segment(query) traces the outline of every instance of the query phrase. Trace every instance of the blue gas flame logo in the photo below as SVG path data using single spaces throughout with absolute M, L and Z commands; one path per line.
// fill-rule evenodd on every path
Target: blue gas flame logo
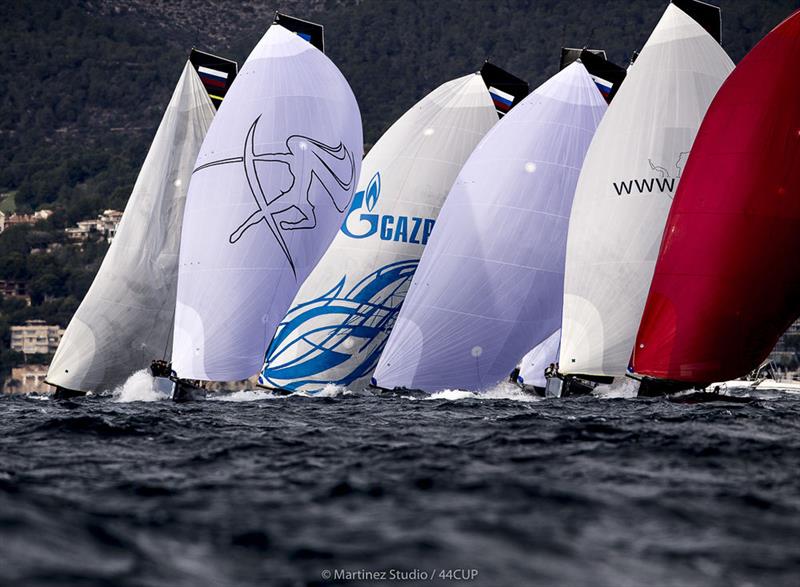
M 399 312 L 419 261 L 414 259 L 389 264 L 366 276 L 350 289 L 345 291 L 346 275 L 332 289 L 315 299 L 298 305 L 291 309 L 279 327 L 267 353 L 266 366 L 258 381 L 263 385 L 290 390 L 318 391 L 327 383 L 346 385 L 370 375 L 375 367 Z
M 352 202 L 340 230 L 347 236 L 354 239 L 364 239 L 377 235 L 381 240 L 423 245 L 427 242 L 435 223 L 435 219 L 401 215 L 379 214 L 375 212 L 381 190 L 381 174 L 377 171 L 370 181 L 366 189 L 355 193 Z

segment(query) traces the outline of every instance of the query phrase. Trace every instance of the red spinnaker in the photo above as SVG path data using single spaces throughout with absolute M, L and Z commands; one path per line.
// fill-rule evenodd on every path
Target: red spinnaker
M 631 369 L 637 374 L 675 381 L 705 383 L 736 378 L 755 368 L 765 359 L 782 333 L 800 314 L 800 70 L 800 10 L 776 27 L 746 56 L 720 88 L 698 132 L 669 215 L 651 287 L 633 353 Z

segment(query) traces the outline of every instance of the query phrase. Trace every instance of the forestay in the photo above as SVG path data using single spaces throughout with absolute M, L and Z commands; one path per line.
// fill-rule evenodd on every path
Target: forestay
M 652 275 L 666 218 L 684 166 L 698 128 L 710 101 L 734 65 L 720 46 L 700 25 L 674 5 L 669 5 L 607 112 L 591 145 L 578 184 L 569 226 L 560 367 L 562 373 L 615 376 L 625 375 Z
M 68 326 L 48 371 L 47 382 L 70 390 L 96 392 L 112 389 L 126 380 L 133 372 L 147 367 L 152 360 L 170 356 L 172 340 L 172 326 L 175 304 L 180 228 L 189 181 L 197 155 L 215 112 L 207 93 L 191 64 L 187 62 L 162 119 L 139 174 L 113 241 L 93 283 Z
M 560 328 L 565 245 L 568 217 L 579 171 L 596 128 L 607 105 L 583 66 L 575 62 L 539 87 L 493 128 L 468 159 L 446 201 L 429 244 L 424 253 L 405 302 L 376 369 L 376 385 L 385 388 L 408 388 L 435 391 L 448 388 L 481 390 L 507 377 L 526 352 Z
M 443 84 L 411 108 L 381 137 L 364 160 L 360 183 L 344 222 L 333 243 L 297 294 L 270 347 L 260 384 L 284 389 L 314 391 L 329 383 L 358 387 L 367 384 L 403 301 L 419 259 L 430 235 L 442 204 L 461 167 L 480 139 L 499 120 L 489 93 L 479 74 L 471 74 Z
M 183 229 L 172 363 L 179 377 L 203 380 L 237 380 L 259 373 L 267 346 L 298 289 L 330 243 L 350 205 L 364 152 L 359 110 L 349 85 L 334 64 L 312 45 L 278 25 L 273 25 L 251 53 L 223 102 L 203 144 L 189 190 Z

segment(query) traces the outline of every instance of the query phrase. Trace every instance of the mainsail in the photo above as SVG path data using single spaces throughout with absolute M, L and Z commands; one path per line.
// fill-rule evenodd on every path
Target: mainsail
M 48 383 L 70 390 L 95 392 L 112 389 L 126 380 L 133 372 L 148 367 L 153 359 L 168 357 L 171 350 L 173 317 L 175 305 L 180 229 L 189 182 L 199 149 L 214 116 L 215 110 L 194 68 L 187 62 L 160 124 L 129 199 L 115 237 L 93 283 L 65 332 L 47 375 Z
M 739 64 L 717 94 L 701 126 L 671 210 L 633 355 L 632 366 L 635 373 L 669 380 L 701 384 L 738 378 L 761 364 L 786 328 L 800 315 L 800 121 L 799 80 L 795 70 L 800 54 L 800 13 L 795 13 L 769 33 Z
M 621 376 L 626 372 L 653 271 L 667 214 L 698 127 L 712 98 L 734 65 L 713 37 L 675 5 L 670 5 L 657 25 L 600 124 L 581 171 L 569 225 L 564 296 L 563 328 L 560 353 L 560 372 L 604 376 Z
M 259 383 L 266 386 L 292 390 L 314 391 L 329 383 L 358 387 L 368 383 L 400 307 L 442 204 L 460 169 L 480 139 L 498 120 L 494 104 L 480 75 L 471 74 L 443 84 L 406 112 L 376 143 L 363 162 L 361 180 L 351 206 L 333 243 L 302 287 L 272 341 Z
M 445 203 L 430 242 L 423 255 L 406 300 L 375 371 L 376 385 L 385 388 L 409 388 L 433 391 L 449 388 L 480 390 L 506 378 L 526 352 L 560 328 L 566 234 L 571 203 L 581 166 L 595 130 L 608 106 L 582 64 L 574 63 L 544 83 L 499 122 L 478 145 L 459 175 Z
M 213 122 L 198 157 L 188 195 L 182 235 L 172 365 L 180 378 L 223 381 L 242 379 L 259 372 L 267 346 L 299 288 L 331 242 L 352 202 L 364 148 L 359 109 L 348 83 L 332 62 L 314 46 L 279 25 L 273 25 L 248 57 Z

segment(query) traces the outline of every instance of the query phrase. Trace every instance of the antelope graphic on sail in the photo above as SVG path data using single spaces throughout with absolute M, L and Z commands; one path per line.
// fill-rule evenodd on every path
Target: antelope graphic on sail
M 277 153 L 256 153 L 255 135 L 260 115 L 250 127 L 247 133 L 242 157 L 229 158 L 207 163 L 195 169 L 194 173 L 214 166 L 237 163 L 242 163 L 248 186 L 258 208 L 230 234 L 229 243 L 234 245 L 252 227 L 264 222 L 278 243 L 296 276 L 294 261 L 282 231 L 315 228 L 317 224 L 312 188 L 315 179 L 331 200 L 337 210 L 342 213 L 349 207 L 355 175 L 355 164 L 352 153 L 340 142 L 335 148 L 303 135 L 292 135 L 286 141 L 287 152 Z M 291 177 L 290 184 L 276 195 L 264 190 L 266 183 L 260 180 L 257 163 L 273 163 L 285 165 Z M 311 167 L 298 163 L 298 153 L 310 149 L 314 156 Z M 342 175 L 346 174 L 347 179 L 342 179 L 332 167 L 338 162 L 343 162 Z M 301 217 L 290 221 L 288 213 L 293 210 Z M 302 195 L 291 197 L 296 190 Z

